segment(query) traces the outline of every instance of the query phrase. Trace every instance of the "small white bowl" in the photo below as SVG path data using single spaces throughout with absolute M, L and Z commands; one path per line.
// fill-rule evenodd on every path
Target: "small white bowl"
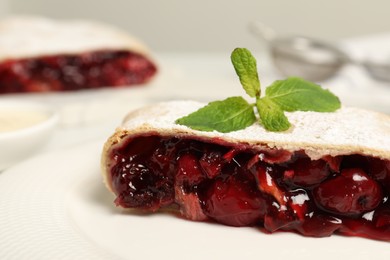
M 58 114 L 51 108 L 41 104 L 24 101 L 2 100 L 0 102 L 0 171 L 31 156 L 42 148 L 49 139 L 59 120 Z

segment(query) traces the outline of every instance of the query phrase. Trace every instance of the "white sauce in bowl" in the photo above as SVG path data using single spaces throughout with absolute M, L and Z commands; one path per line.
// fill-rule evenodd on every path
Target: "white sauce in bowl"
M 0 171 L 9 167 L 38 153 L 41 148 L 47 143 L 54 131 L 59 119 L 59 116 L 56 111 L 49 106 L 39 103 L 16 100 L 0 100 Z
M 48 115 L 42 112 L 25 110 L 14 108 L 0 108 L 0 133 L 9 132 L 22 129 L 27 128 L 40 123 L 48 119 Z

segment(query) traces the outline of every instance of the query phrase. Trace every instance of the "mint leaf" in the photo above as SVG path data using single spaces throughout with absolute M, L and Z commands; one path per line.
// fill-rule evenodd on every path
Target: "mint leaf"
M 177 119 L 175 123 L 187 126 L 193 129 L 204 131 L 211 131 L 215 130 L 224 133 L 240 130 L 252 125 L 257 120 L 253 110 L 253 106 L 249 104 L 246 100 L 241 97 L 231 97 L 224 100 L 211 102 L 204 107 L 184 117 Z
M 280 80 L 276 81 L 266 89 L 266 97 L 268 98 L 278 105 L 279 105 L 282 110 L 287 111 L 304 111 L 327 112 L 333 112 L 341 107 L 340 100 L 331 92 L 322 88 L 316 84 L 297 77 L 291 77 L 285 80 Z
M 261 122 L 265 129 L 269 131 L 279 132 L 280 131 L 284 131 L 289 129 L 291 125 L 288 120 L 283 111 L 279 106 L 267 97 L 265 97 L 258 100 L 257 99 L 256 105 L 259 113 L 260 119 Z
M 250 51 L 245 48 L 236 48 L 231 55 L 231 60 L 233 64 L 235 70 L 243 87 L 247 94 L 251 97 L 260 97 L 260 83 L 257 70 L 256 59 L 252 55 Z

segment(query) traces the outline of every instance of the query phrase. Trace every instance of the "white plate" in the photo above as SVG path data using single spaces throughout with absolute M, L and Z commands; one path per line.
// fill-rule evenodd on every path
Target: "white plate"
M 112 202 L 114 198 L 104 187 L 101 180 L 99 168 L 99 158 L 103 142 L 97 142 L 68 150 L 36 157 L 0 174 L 0 259 L 113 259 L 270 259 L 317 259 L 365 259 L 386 260 L 390 259 L 389 243 L 359 238 L 335 236 L 320 239 L 306 238 L 296 234 L 282 233 L 268 235 L 255 228 L 234 228 L 216 224 L 192 222 L 167 213 L 145 215 L 127 212 L 115 207 Z

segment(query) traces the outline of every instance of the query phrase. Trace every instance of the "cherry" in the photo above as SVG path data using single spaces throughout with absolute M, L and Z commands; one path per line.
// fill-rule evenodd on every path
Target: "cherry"
M 173 189 L 173 181 L 169 178 L 163 175 L 158 174 L 158 172 L 154 172 L 145 165 L 138 163 L 126 163 L 122 164 L 118 164 L 113 170 L 113 186 L 116 192 L 117 196 L 115 203 L 124 207 L 135 208 L 140 208 L 152 210 L 156 210 L 160 207 L 172 203 L 174 198 Z
M 390 228 L 390 204 L 388 203 L 385 205 L 384 205 L 375 211 L 374 216 L 374 220 L 375 226 L 381 228 L 381 227 L 385 227 Z
M 311 207 L 310 202 L 309 204 L 310 199 L 306 191 L 302 189 L 298 189 L 287 193 L 289 194 L 284 193 L 283 198 L 285 199 L 282 204 L 277 204 L 273 202 L 265 217 L 264 222 L 264 226 L 267 230 L 272 232 L 281 229 L 290 230 L 288 229 L 293 229 L 300 225 L 300 223 L 304 222 L 308 215 L 308 211 Z
M 146 160 L 155 157 L 154 152 L 160 143 L 161 138 L 157 136 L 139 136 L 139 137 L 126 140 L 126 145 L 113 151 L 113 159 L 116 163 L 112 170 L 112 185 L 114 190 L 117 195 L 116 204 L 125 207 L 131 207 L 148 209 L 152 210 L 156 210 L 160 207 L 172 203 L 174 199 L 173 180 L 173 174 L 157 163 L 153 160 Z M 165 151 L 161 151 L 163 155 Z
M 293 153 L 286 150 L 273 149 L 269 149 L 267 150 L 259 153 L 258 156 L 261 162 L 262 161 L 271 164 L 279 163 L 283 163 L 289 161 L 291 158 L 293 154 Z
M 225 161 L 224 157 L 222 157 L 221 153 L 215 152 L 208 152 L 203 155 L 199 162 L 204 172 L 206 173 L 207 177 L 211 179 L 215 177 L 221 173 L 221 170 L 223 165 Z
M 148 158 L 153 154 L 160 142 L 160 138 L 156 136 L 138 136 L 140 137 L 129 139 L 128 138 L 127 142 L 126 146 L 122 147 L 118 150 L 117 154 L 124 154 L 131 162 L 133 159 L 140 158 Z
M 203 179 L 204 181 L 205 177 L 202 171 L 197 158 L 194 155 L 190 154 L 183 154 L 178 158 L 177 167 L 177 171 L 175 179 L 175 181 L 178 185 L 182 185 L 184 183 L 188 184 L 189 186 L 193 186 L 199 184 Z
M 290 191 L 288 195 L 289 199 L 289 203 L 288 204 L 289 208 L 291 208 L 294 214 L 300 220 L 304 220 L 309 214 L 309 210 L 311 207 L 310 202 L 309 204 L 310 199 L 309 195 L 308 195 L 306 190 L 302 189 L 298 189 L 296 190 Z
M 233 148 L 231 149 L 223 155 L 223 157 L 226 162 L 230 162 L 239 151 Z
M 340 171 L 340 167 L 342 160 L 342 156 L 339 156 L 333 157 L 329 155 L 327 156 L 325 156 L 321 159 L 327 162 L 330 169 L 335 172 L 339 172 Z
M 388 160 L 383 161 L 377 158 L 371 158 L 366 160 L 368 160 L 369 170 L 369 172 L 372 177 L 383 185 L 388 190 L 390 190 L 390 161 Z
M 274 198 L 279 206 L 286 206 L 287 200 L 285 193 L 277 184 L 272 176 L 273 174 L 274 168 L 272 167 L 266 167 L 263 165 L 259 165 L 256 169 L 255 173 L 254 174 L 258 188 L 261 191 L 266 194 L 268 194 Z
M 198 195 L 195 193 L 189 193 L 185 192 L 181 186 L 175 186 L 175 202 L 179 205 L 181 214 L 186 218 L 191 220 L 198 221 L 206 220 L 207 218 L 202 209 Z
M 284 177 L 285 181 L 290 182 L 295 185 L 305 187 L 309 187 L 320 183 L 326 179 L 331 173 L 327 164 L 324 160 L 312 160 L 309 158 L 300 158 L 290 165 L 289 164 L 289 169 L 284 172 Z
M 371 221 L 363 219 L 345 218 L 343 220 L 343 224 L 338 231 L 341 234 L 351 236 L 355 236 L 368 238 L 380 240 L 390 241 L 390 228 L 387 224 L 387 226 L 376 227 Z
M 336 231 L 342 226 L 342 220 L 335 217 L 323 215 L 324 214 L 313 214 L 313 215 L 305 219 L 301 224 L 296 226 L 296 230 L 300 232 L 302 234 L 306 236 L 317 237 L 326 237 L 331 235 Z
M 294 228 L 295 226 L 299 225 L 300 221 L 297 219 L 295 217 L 292 213 L 293 212 L 284 208 L 277 207 L 273 204 L 272 203 L 271 210 L 265 215 L 264 220 L 264 227 L 267 231 L 272 232 L 274 232 L 278 230 L 290 230 Z
M 266 211 L 266 204 L 260 193 L 251 187 L 250 183 L 240 181 L 234 176 L 229 176 L 225 179 L 219 178 L 213 182 L 207 191 L 203 204 L 203 208 L 206 215 L 222 224 L 233 226 L 245 226 L 254 225 L 262 219 Z
M 336 213 L 337 214 L 347 215 L 360 214 L 374 209 L 382 202 L 382 191 L 380 185 L 369 177 L 362 169 L 351 168 L 353 169 L 344 169 L 339 176 L 324 182 L 314 189 L 313 193 L 316 203 L 322 208 L 327 211 Z

